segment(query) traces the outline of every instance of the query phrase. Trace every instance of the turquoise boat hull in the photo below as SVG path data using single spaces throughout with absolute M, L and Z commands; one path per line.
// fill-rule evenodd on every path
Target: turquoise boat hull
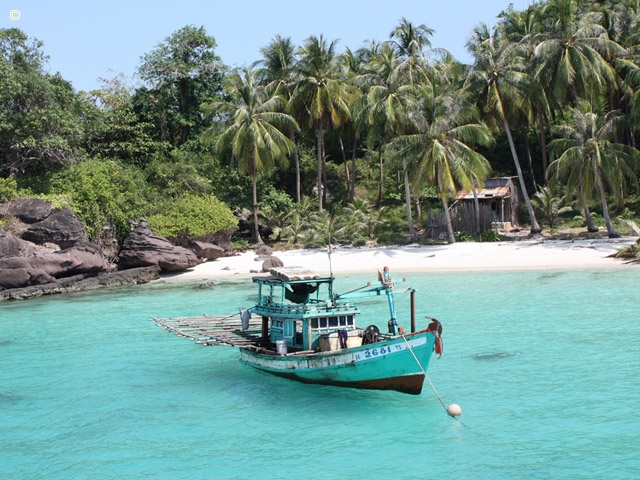
M 423 330 L 418 332 L 395 337 L 372 344 L 328 352 L 308 352 L 285 354 L 250 347 L 240 349 L 242 362 L 260 370 L 276 375 L 308 383 L 367 389 L 392 390 L 416 395 L 421 393 L 425 376 L 434 348 L 436 337 L 433 331 Z

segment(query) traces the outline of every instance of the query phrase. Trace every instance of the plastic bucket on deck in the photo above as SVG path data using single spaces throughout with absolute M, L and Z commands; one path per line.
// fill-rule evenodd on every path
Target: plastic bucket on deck
M 287 354 L 288 350 L 287 349 L 287 342 L 283 340 L 279 341 L 276 341 L 276 349 L 277 353 L 282 354 Z

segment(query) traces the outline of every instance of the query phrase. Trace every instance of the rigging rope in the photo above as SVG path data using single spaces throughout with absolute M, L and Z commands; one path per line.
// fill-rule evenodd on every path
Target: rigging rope
M 434 393 L 438 399 L 448 415 L 451 416 L 457 420 L 460 421 L 457 416 L 451 415 L 447 407 L 438 393 L 435 387 L 414 352 L 413 349 L 407 340 L 404 334 L 401 334 L 407 346 L 423 374 L 426 379 L 431 387 Z

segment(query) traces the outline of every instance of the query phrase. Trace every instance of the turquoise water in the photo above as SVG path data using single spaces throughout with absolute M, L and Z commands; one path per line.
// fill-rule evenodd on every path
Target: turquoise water
M 165 282 L 0 305 L 0 477 L 11 479 L 80 479 L 375 478 L 409 479 L 440 478 L 622 479 L 640 476 L 640 322 L 639 268 L 618 270 L 409 275 L 418 292 L 418 314 L 438 317 L 444 325 L 444 356 L 432 361 L 428 374 L 446 404 L 459 403 L 464 411 L 459 421 L 449 418 L 428 384 L 420 396 L 306 385 L 264 374 L 239 363 L 237 350 L 221 347 L 204 347 L 164 331 L 148 320 L 150 316 L 179 316 L 206 313 L 232 313 L 252 303 L 253 290 L 249 281 L 230 279 L 207 291 L 188 283 Z M 337 280 L 339 292 L 361 286 L 369 278 L 353 276 Z M 399 314 L 405 313 L 409 297 L 397 299 Z

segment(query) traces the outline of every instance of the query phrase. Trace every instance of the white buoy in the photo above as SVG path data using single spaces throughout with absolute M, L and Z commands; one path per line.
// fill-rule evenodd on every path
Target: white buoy
M 462 411 L 461 407 L 457 404 L 452 404 L 448 406 L 446 410 L 448 414 L 452 417 L 456 417 L 460 415 L 461 415 Z

